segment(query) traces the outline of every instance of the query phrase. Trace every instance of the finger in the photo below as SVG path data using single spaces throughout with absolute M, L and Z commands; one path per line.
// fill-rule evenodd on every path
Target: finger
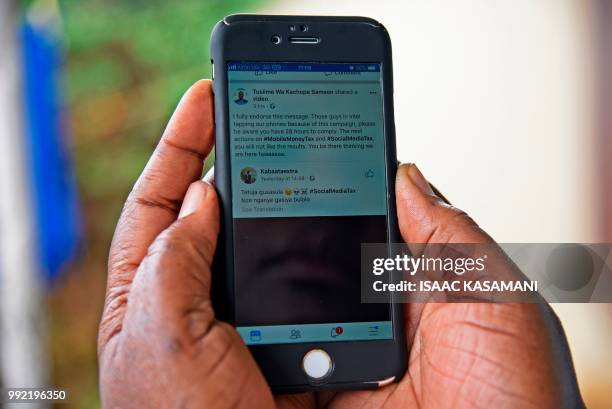
M 211 148 L 213 141 L 212 93 L 209 81 L 199 81 L 186 92 L 168 125 L 155 151 L 133 189 L 124 207 L 114 235 L 109 257 L 109 271 L 105 307 L 100 325 L 99 346 L 103 346 L 116 334 L 120 333 L 132 281 L 137 268 L 156 236 L 174 221 L 185 193 L 190 183 L 200 177 L 204 158 Z
M 134 187 L 125 205 L 114 236 L 109 259 L 109 283 L 111 287 L 115 280 L 130 283 L 136 268 L 145 255 L 148 248 L 158 234 L 170 225 L 176 218 L 189 184 L 201 177 L 203 162 L 213 145 L 213 107 L 210 81 L 202 80 L 193 85 L 185 94 L 174 113 L 156 149 Z
M 275 396 L 276 407 L 280 409 L 310 409 L 318 407 L 326 407 L 324 406 L 316 404 L 316 395 L 312 392 L 306 392 L 304 393 L 291 394 L 287 394 L 279 395 Z
M 168 333 L 187 334 L 191 340 L 203 338 L 215 318 L 210 301 L 210 268 L 216 247 L 219 230 L 219 210 L 215 190 L 208 182 L 196 181 L 190 185 L 179 213 L 178 220 L 162 233 L 152 244 L 135 277 L 131 293 L 132 299 L 141 301 L 151 314 L 145 314 L 164 324 Z M 155 300 L 154 304 L 147 300 Z
M 215 218 L 216 216 L 218 220 L 218 212 L 213 211 L 210 207 L 218 208 L 214 189 L 211 184 L 205 181 L 196 181 L 190 185 L 183 201 L 178 216 L 179 220 L 191 215 L 192 214 L 200 215 L 200 217 L 205 217 L 205 221 L 212 224 L 213 227 L 217 227 L 219 223 Z M 206 236 L 210 235 L 210 229 L 206 229 Z M 206 204 L 207 196 L 209 203 L 207 208 Z
M 402 236 L 406 243 L 488 243 L 493 241 L 466 213 L 443 202 L 434 192 L 416 165 L 412 164 L 403 164 L 398 169 L 396 179 L 396 201 L 399 225 Z
M 466 213 L 448 204 L 433 192 L 432 188 L 415 164 L 403 164 L 398 169 L 396 177 L 396 202 L 400 231 L 412 254 L 417 255 L 422 254 L 424 245 L 428 243 L 489 243 L 493 241 Z M 425 303 L 407 303 L 405 316 L 408 342 L 412 344 Z
M 221 402 L 230 407 L 251 407 L 254 400 L 259 408 L 273 407 L 273 399 L 262 375 L 244 343 L 233 327 L 215 319 L 210 299 L 210 267 L 215 250 L 220 223 L 217 196 L 213 186 L 203 181 L 196 181 L 189 186 L 176 221 L 156 238 L 139 268 L 132 285 L 129 308 L 125 317 L 126 333 L 125 339 L 136 339 L 141 341 L 136 344 L 137 349 L 148 349 L 149 353 L 155 360 L 155 369 L 160 369 L 164 379 L 169 379 L 178 390 L 189 391 L 190 402 L 202 402 L 201 407 L 208 407 Z
M 208 322 L 212 319 L 213 313 L 209 305 L 210 273 L 209 267 L 216 247 L 217 236 L 219 231 L 219 212 L 216 194 L 213 186 L 198 180 L 190 186 L 180 211 L 180 218 L 161 234 L 150 247 L 148 255 L 138 269 L 138 273 L 130 285 L 109 286 L 108 294 L 99 332 L 99 353 L 103 352 L 109 343 L 123 329 L 123 320 L 127 310 L 127 297 L 129 293 L 131 305 L 138 305 L 148 308 L 155 308 L 158 302 L 173 300 L 180 302 L 182 297 L 171 296 L 162 296 L 154 293 L 159 291 L 160 286 L 154 280 L 167 280 L 163 285 L 173 294 L 184 290 L 185 287 L 193 289 L 190 296 L 185 296 L 189 303 L 201 302 L 200 307 L 194 310 L 194 314 L 201 318 L 200 322 Z M 159 312 L 183 310 L 186 304 L 179 303 L 172 308 L 162 308 Z

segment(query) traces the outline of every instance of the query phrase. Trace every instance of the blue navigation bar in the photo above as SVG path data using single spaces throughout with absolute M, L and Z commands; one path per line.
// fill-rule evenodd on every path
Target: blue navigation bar
M 392 321 L 381 321 L 379 322 L 363 322 L 339 323 L 288 325 L 258 326 L 237 327 L 236 329 L 247 345 L 268 344 L 300 343 L 311 342 L 328 342 L 393 339 Z
M 227 67 L 228 71 L 246 71 L 293 72 L 380 72 L 380 63 L 305 63 L 283 62 L 228 62 Z

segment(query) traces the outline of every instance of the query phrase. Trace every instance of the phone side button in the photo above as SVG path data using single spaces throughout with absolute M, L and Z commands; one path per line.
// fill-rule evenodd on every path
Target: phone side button
M 302 368 L 308 377 L 314 380 L 320 380 L 330 375 L 333 370 L 333 362 L 330 355 L 325 351 L 321 349 L 314 349 L 307 352 L 304 356 L 302 362 Z

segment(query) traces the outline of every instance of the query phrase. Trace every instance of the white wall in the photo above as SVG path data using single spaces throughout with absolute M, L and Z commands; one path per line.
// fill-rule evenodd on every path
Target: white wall
M 417 163 L 427 177 L 457 206 L 471 214 L 478 223 L 500 242 L 596 242 L 604 239 L 596 218 L 598 213 L 595 155 L 593 77 L 590 2 L 577 0 L 409 0 L 401 1 L 379 0 L 290 0 L 271 2 L 264 12 L 275 14 L 308 14 L 363 15 L 378 19 L 388 28 L 393 44 L 396 122 L 399 160 Z M 612 324 L 610 307 L 604 305 L 554 305 L 564 323 L 572 349 L 580 382 L 587 399 L 612 389 L 612 375 L 608 366 L 612 359 Z
M 454 1 L 324 0 L 298 1 L 270 2 L 267 11 L 276 14 L 329 14 L 364 15 L 376 18 L 387 27 L 393 42 L 396 121 L 399 159 L 417 163 L 424 173 L 454 204 L 470 213 L 499 242 L 541 242 L 594 241 L 598 239 L 595 216 L 594 167 L 590 159 L 593 155 L 591 46 L 589 10 L 585 2 L 550 0 L 470 0 Z

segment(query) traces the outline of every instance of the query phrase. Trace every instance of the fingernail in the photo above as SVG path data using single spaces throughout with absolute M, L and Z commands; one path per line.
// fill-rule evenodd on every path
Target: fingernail
M 200 207 L 206 197 L 208 192 L 211 187 L 208 183 L 201 181 L 197 181 L 190 185 L 183 201 L 178 217 L 179 219 L 187 216 L 197 211 Z
M 213 165 L 206 173 L 202 179 L 201 180 L 210 184 L 214 184 L 215 169 Z
M 414 163 L 408 163 L 410 164 L 402 165 L 399 169 L 404 168 L 403 171 L 404 172 L 403 176 L 408 176 L 412 183 L 418 187 L 423 193 L 428 194 L 434 194 L 429 184 L 423 175 L 418 168 Z

